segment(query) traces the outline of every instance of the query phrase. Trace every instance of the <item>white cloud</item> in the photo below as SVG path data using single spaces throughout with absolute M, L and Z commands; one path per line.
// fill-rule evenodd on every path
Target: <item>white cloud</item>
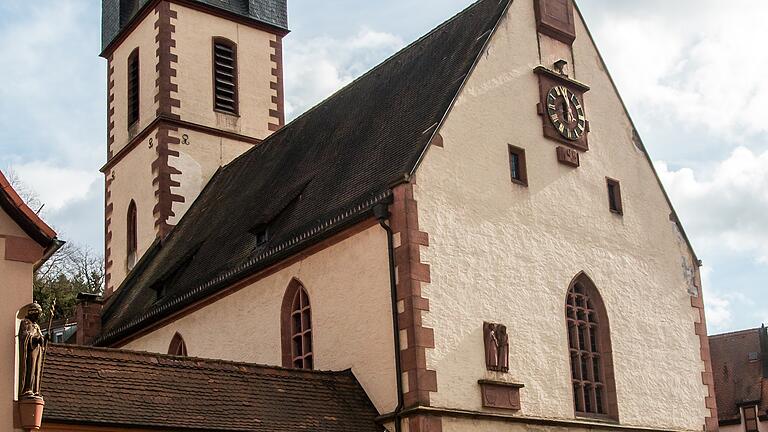
M 616 10 L 599 15 L 594 27 L 601 47 L 625 97 L 630 105 L 637 107 L 645 115 L 661 121 L 671 121 L 691 128 L 704 129 L 730 140 L 741 141 L 756 134 L 768 132 L 763 108 L 768 97 L 768 80 L 764 79 L 768 69 L 768 57 L 760 51 L 758 41 L 766 39 L 765 19 L 768 15 L 768 2 L 757 0 L 735 0 L 728 2 L 717 0 L 701 0 L 692 8 L 689 2 L 639 2 L 626 10 Z
M 729 252 L 743 253 L 754 257 L 755 261 L 768 264 L 768 226 L 765 222 L 765 216 L 768 212 L 768 152 L 757 154 L 746 148 L 740 146 L 724 161 L 711 165 L 709 177 L 698 176 L 688 167 L 672 172 L 664 161 L 656 163 L 659 174 L 677 207 L 686 226 L 693 238 L 702 255 L 718 255 Z
M 39 199 L 45 206 L 46 211 L 55 212 L 62 209 L 71 203 L 84 200 L 88 195 L 91 189 L 101 178 L 100 173 L 84 170 L 78 170 L 60 166 L 55 166 L 47 162 L 30 162 L 30 163 L 14 165 L 12 169 L 18 176 L 24 185 L 30 188 L 37 194 Z
M 327 37 L 314 38 L 307 41 L 292 41 L 286 38 L 285 60 L 286 64 L 285 73 L 287 99 L 286 106 L 288 117 L 293 118 L 310 108 L 350 82 L 405 45 L 400 38 L 391 34 L 363 29 L 354 36 L 344 40 Z

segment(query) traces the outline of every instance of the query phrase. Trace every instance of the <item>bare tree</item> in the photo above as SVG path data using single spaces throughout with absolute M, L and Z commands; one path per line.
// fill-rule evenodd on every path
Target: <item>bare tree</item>
M 86 246 L 82 246 L 72 243 L 66 243 L 37 270 L 35 274 L 33 287 L 35 300 L 43 307 L 44 313 L 41 319 L 46 320 L 50 317 L 49 313 L 51 304 L 56 300 L 56 306 L 53 318 L 59 318 L 70 317 L 74 315 L 77 295 L 82 292 L 94 294 L 103 294 L 104 278 L 103 258 Z M 43 209 L 43 204 L 34 190 L 26 186 L 12 169 L 9 169 L 7 178 L 19 195 L 32 210 L 38 212 Z

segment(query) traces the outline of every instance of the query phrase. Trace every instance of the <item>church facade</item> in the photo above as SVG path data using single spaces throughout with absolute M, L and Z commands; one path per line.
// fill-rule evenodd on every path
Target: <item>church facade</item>
M 356 411 L 383 431 L 518 431 L 518 430 L 713 431 L 719 429 L 698 261 L 582 17 L 572 0 L 480 0 L 287 125 L 284 124 L 282 38 L 288 34 L 286 1 L 104 0 L 104 56 L 109 61 L 108 161 L 105 166 L 107 299 L 100 311 L 100 327 L 78 337 L 95 347 L 93 357 L 108 364 L 132 358 L 151 376 L 151 363 L 195 370 L 195 357 L 277 369 L 240 367 L 255 376 L 305 377 L 345 386 L 357 397 Z M 350 371 L 332 383 L 310 371 Z M 328 414 L 307 430 L 362 430 L 327 426 Z M 58 353 L 61 359 L 86 356 L 75 349 Z M 217 373 L 229 366 L 197 364 Z M 104 413 L 113 426 L 131 427 Z M 164 424 L 183 431 L 184 424 Z

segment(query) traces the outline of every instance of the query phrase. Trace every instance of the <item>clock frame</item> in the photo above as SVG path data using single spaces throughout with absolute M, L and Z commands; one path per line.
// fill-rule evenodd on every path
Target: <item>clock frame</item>
M 563 144 L 580 151 L 587 151 L 589 148 L 588 142 L 589 124 L 588 118 L 584 121 L 583 132 L 576 138 L 572 135 L 570 139 L 563 135 L 554 124 L 548 112 L 548 103 L 547 99 L 550 92 L 553 88 L 565 88 L 577 98 L 581 105 L 580 109 L 586 114 L 584 98 L 584 94 L 589 91 L 589 87 L 584 84 L 539 65 L 534 71 L 539 76 L 540 101 L 538 105 L 538 112 L 542 118 L 544 136 L 549 139 Z

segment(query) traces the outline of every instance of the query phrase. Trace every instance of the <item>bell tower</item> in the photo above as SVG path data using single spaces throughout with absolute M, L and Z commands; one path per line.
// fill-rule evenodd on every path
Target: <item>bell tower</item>
M 105 176 L 105 243 L 106 295 L 114 292 L 152 244 L 167 235 L 217 170 L 284 125 L 282 39 L 287 33 L 287 0 L 102 0 L 102 55 L 108 62 L 108 112 L 107 161 L 102 170 Z

